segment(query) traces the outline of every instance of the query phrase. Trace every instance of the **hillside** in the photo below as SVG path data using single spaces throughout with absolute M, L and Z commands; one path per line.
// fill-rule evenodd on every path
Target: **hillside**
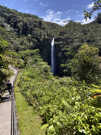
M 32 49 L 39 49 L 41 55 L 44 61 L 45 60 L 50 66 L 50 43 L 52 39 L 53 35 L 55 37 L 56 57 L 56 74 L 61 76 L 66 75 L 71 75 L 71 72 L 68 66 L 68 64 L 70 61 L 74 56 L 78 49 L 82 44 L 87 43 L 90 45 L 93 45 L 99 48 L 100 50 L 99 54 L 101 54 L 101 45 L 100 47 L 101 41 L 101 14 L 99 14 L 96 20 L 90 24 L 82 25 L 79 23 L 74 22 L 70 21 L 67 25 L 63 27 L 53 23 L 45 22 L 40 18 L 36 16 L 28 14 L 25 14 L 0 6 L 0 35 L 1 37 L 9 42 L 10 48 L 11 49 L 17 52 L 28 49 L 34 50 Z
M 63 27 L 53 23 L 45 22 L 38 17 L 33 15 L 25 14 L 0 6 L 0 87 L 0 94 L 4 93 L 6 82 L 12 73 L 13 72 L 9 72 L 8 65 L 12 65 L 19 68 L 19 72 L 14 86 L 14 90 L 16 98 L 17 116 L 19 133 L 22 135 L 34 135 L 32 134 L 38 135 L 100 135 L 101 133 L 101 68 L 101 58 L 98 56 L 101 55 L 101 49 L 100 45 L 101 41 L 101 14 L 99 14 L 95 21 L 89 24 L 84 25 L 71 21 L 67 25 Z M 55 53 L 56 73 L 55 77 L 51 71 L 50 66 L 51 56 L 51 41 L 54 36 L 55 40 Z M 0 95 L 0 99 L 2 99 L 2 95 Z

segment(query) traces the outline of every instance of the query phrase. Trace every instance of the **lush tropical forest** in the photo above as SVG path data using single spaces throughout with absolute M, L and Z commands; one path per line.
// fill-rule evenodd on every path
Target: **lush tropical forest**
M 0 91 L 2 91 L 4 87 L 6 79 L 12 74 L 8 70 L 8 65 L 10 64 L 18 68 L 19 72 L 15 85 L 15 89 L 21 93 L 22 98 L 24 97 L 29 106 L 31 106 L 39 115 L 42 121 L 41 128 L 45 131 L 45 135 L 101 135 L 101 14 L 99 13 L 95 20 L 91 23 L 83 25 L 79 23 L 71 21 L 66 25 L 64 27 L 53 23 L 43 21 L 42 19 L 36 16 L 22 13 L 0 6 L 0 83 L 1 87 Z M 55 40 L 55 75 L 52 74 L 50 69 L 51 61 L 51 41 L 54 36 Z M 22 122 L 20 117 L 18 115 L 19 128 L 21 135 L 27 135 L 22 128 Z M 23 112 L 24 108 L 22 104 L 22 108 L 18 109 L 18 111 L 22 110 Z M 37 133 L 34 135 L 44 135 L 42 134 Z M 32 123 L 31 128 L 36 124 Z M 33 132 L 29 133 L 29 135 L 33 135 Z M 28 118 L 33 116 L 26 115 Z M 19 107 L 20 103 L 17 106 Z

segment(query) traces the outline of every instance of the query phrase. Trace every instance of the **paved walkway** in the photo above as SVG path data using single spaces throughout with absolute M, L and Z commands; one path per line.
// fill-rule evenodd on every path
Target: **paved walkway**
M 9 99 L 9 93 L 7 93 L 9 92 L 5 93 L 4 98 L 6 99 L 5 102 L 1 103 L 0 104 L 0 135 L 10 135 L 11 125 L 11 101 Z M 14 74 L 10 79 L 10 81 L 12 84 L 12 86 L 14 82 L 17 75 L 17 70 L 15 69 L 11 66 L 8 67 L 12 70 L 13 70 Z

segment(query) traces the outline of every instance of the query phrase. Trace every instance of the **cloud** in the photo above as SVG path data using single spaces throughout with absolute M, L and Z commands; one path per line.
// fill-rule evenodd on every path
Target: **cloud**
M 74 22 L 78 22 L 82 24 L 87 24 L 93 22 L 95 20 L 93 16 L 90 20 L 89 17 L 86 21 L 86 19 L 77 20 Z
M 88 20 L 83 19 L 81 22 L 81 24 L 87 24 L 92 22 L 93 20 L 94 22 L 94 18 L 90 19 L 86 19 Z
M 63 12 L 59 11 L 55 12 L 55 11 L 49 9 L 48 11 L 47 9 L 46 16 L 43 17 L 44 21 L 46 21 L 56 23 L 63 26 L 65 25 L 69 22 L 70 18 L 63 18 L 65 19 L 62 18 L 63 14 Z
M 8 0 L 1 0 L 0 3 L 2 5 L 7 6 L 8 4 Z
M 46 7 L 48 6 L 48 3 L 46 3 L 40 2 L 39 4 L 41 5 L 39 6 Z
M 48 11 L 47 9 L 46 16 L 43 17 L 44 20 L 50 22 L 56 23 L 63 26 L 69 23 L 70 20 L 72 20 L 70 17 L 66 18 L 64 18 L 62 17 L 64 13 L 62 11 L 58 11 L 56 12 L 50 9 Z M 89 17 L 86 21 L 84 18 L 83 14 L 80 14 L 79 13 L 79 12 L 78 10 L 76 14 L 78 14 L 79 14 L 79 15 L 77 15 L 77 17 L 81 18 L 77 20 L 74 22 L 78 22 L 82 24 L 87 24 L 92 22 L 93 20 L 94 22 L 94 18 L 93 16 L 90 20 Z
M 92 22 L 96 19 L 95 18 L 93 15 L 91 19 L 87 18 L 88 19 L 84 19 L 83 14 L 82 17 L 80 20 L 76 20 L 75 22 L 78 22 L 82 24 L 87 24 Z
M 78 22 L 82 24 L 87 24 L 93 22 L 95 19 L 95 14 L 89 19 L 90 18 L 85 19 L 84 16 L 84 14 L 79 14 L 79 16 L 78 20 L 75 20 L 75 22 Z
M 93 2 L 89 4 L 88 3 L 87 9 L 90 9 L 94 7 L 94 2 Z

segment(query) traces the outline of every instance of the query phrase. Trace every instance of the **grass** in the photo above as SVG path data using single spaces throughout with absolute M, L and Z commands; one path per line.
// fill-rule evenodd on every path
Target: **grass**
M 20 92 L 16 86 L 15 90 L 16 106 L 17 110 L 18 126 L 20 134 L 21 135 L 45 135 L 45 131 L 41 129 L 41 125 L 42 121 L 39 115 L 35 112 L 34 111 L 33 107 L 29 105 L 28 104 L 25 99 L 24 97 Z

